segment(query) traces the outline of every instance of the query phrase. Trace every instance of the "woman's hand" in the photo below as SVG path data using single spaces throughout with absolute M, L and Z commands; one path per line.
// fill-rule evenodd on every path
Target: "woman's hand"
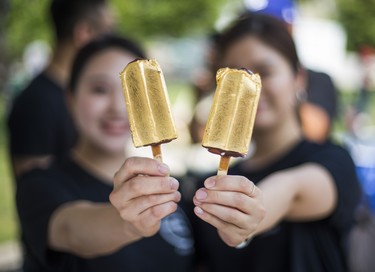
M 257 230 L 259 224 L 265 216 L 265 210 L 262 197 L 262 192 L 249 180 L 241 176 L 231 176 L 216 176 L 208 178 L 204 183 L 204 188 L 200 188 L 196 193 L 193 200 L 195 205 L 194 211 L 197 216 L 203 220 L 217 228 L 219 234 L 223 241 L 228 245 L 234 247 L 238 245 L 245 240 L 253 236 Z
M 174 212 L 177 208 L 177 203 L 181 198 L 181 194 L 177 191 L 179 184 L 177 180 L 169 176 L 169 170 L 168 166 L 153 159 L 147 158 L 133 157 L 126 160 L 114 177 L 114 189 L 110 196 L 110 201 L 119 213 L 125 224 L 126 231 L 132 233 L 137 238 L 152 236 L 157 233 L 160 227 L 161 219 Z

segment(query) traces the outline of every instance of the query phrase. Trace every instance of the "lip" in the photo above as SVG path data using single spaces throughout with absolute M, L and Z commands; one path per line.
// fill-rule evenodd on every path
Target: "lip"
M 124 120 L 107 120 L 103 122 L 101 126 L 104 132 L 109 135 L 116 136 L 122 136 L 128 133 L 129 129 L 129 123 Z

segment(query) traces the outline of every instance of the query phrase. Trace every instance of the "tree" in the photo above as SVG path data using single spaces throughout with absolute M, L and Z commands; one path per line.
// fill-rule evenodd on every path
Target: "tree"
M 5 21 L 6 30 L 5 39 L 8 56 L 13 59 L 20 56 L 27 44 L 36 39 L 41 39 L 49 41 L 51 40 L 51 32 L 49 29 L 49 23 L 47 11 L 47 7 L 50 1 L 51 0 L 31 0 L 27 1 L 21 0 L 9 0 L 9 9 Z
M 375 48 L 375 0 L 337 0 L 337 4 L 339 15 L 339 19 L 346 31 L 348 36 L 348 50 L 358 51 L 362 46 L 367 46 Z

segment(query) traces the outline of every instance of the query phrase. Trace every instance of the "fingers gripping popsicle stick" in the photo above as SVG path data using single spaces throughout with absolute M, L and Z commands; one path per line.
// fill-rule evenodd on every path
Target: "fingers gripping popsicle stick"
M 204 134 L 202 142 L 202 146 L 207 148 L 209 152 L 220 155 L 221 157 L 217 175 L 226 175 L 229 167 L 230 157 L 244 157 L 248 151 L 253 129 L 261 88 L 261 83 L 260 76 L 246 69 L 237 69 L 223 68 L 218 70 L 216 77 L 217 86 Z
M 162 161 L 161 144 L 169 142 L 177 138 L 177 134 L 170 108 L 167 90 L 162 71 L 156 60 L 135 60 L 126 66 L 120 75 L 122 82 L 132 137 L 133 143 L 135 147 L 147 146 L 151 146 L 153 155 L 155 159 Z

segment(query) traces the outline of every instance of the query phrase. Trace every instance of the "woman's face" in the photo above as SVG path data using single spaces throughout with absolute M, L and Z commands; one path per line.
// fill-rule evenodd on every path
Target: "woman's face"
M 133 60 L 135 56 L 127 54 L 119 49 L 114 48 L 110 48 L 93 57 L 86 65 L 78 82 L 76 90 L 71 99 L 73 115 L 79 134 L 79 144 L 95 148 L 107 153 L 115 153 L 124 152 L 124 146 L 125 142 L 129 137 L 129 127 L 122 88 L 119 74 L 127 63 Z
M 296 76 L 287 60 L 277 51 L 257 38 L 252 36 L 247 36 L 235 42 L 228 48 L 223 57 L 222 66 L 241 68 L 247 68 L 261 76 L 262 88 L 257 114 L 254 126 L 258 128 L 253 132 L 265 129 L 267 130 L 281 124 L 289 118 L 296 118 L 296 92 L 299 88 L 300 84 L 299 76 Z

